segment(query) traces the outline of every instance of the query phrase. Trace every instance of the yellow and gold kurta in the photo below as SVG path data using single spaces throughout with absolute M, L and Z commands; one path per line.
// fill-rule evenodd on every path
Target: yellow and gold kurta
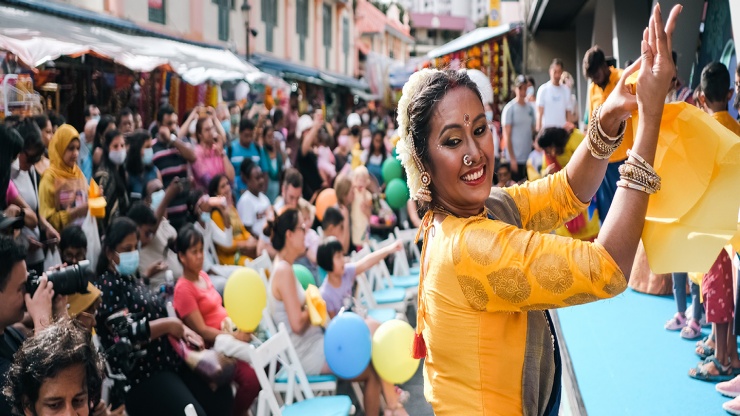
M 544 233 L 552 230 L 585 209 L 586 205 L 578 200 L 567 182 L 566 170 L 543 179 L 505 189 L 518 208 L 523 229 L 499 221 L 481 217 L 459 218 L 449 216 L 428 233 L 422 259 L 425 263 L 420 291 L 418 327 L 425 339 L 427 350 L 425 365 L 425 395 L 437 415 L 539 415 L 543 413 L 552 392 L 555 372 L 553 339 L 543 310 L 586 303 L 615 296 L 626 288 L 626 279 L 615 262 L 601 245 Z

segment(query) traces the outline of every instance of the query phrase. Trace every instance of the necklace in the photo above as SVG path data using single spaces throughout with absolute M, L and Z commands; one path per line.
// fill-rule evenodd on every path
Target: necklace
M 448 216 L 459 217 L 461 217 L 453 213 L 447 209 L 439 205 L 435 205 L 432 209 L 433 212 L 446 215 Z M 480 213 L 472 216 L 473 217 L 487 217 L 488 213 L 488 209 L 484 207 Z

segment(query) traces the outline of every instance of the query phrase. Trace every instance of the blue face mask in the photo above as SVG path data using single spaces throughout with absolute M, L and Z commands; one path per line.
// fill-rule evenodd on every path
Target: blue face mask
M 151 194 L 151 210 L 156 211 L 162 202 L 165 195 L 165 191 L 161 189 Z
M 220 122 L 223 128 L 227 133 L 230 132 L 231 128 L 231 120 L 229 119 L 227 119 Z
M 211 214 L 208 212 L 202 212 L 201 215 L 201 221 L 204 223 L 206 223 L 211 220 Z
M 139 264 L 139 253 L 136 249 L 135 251 L 121 253 L 117 253 L 119 257 L 119 263 L 116 267 L 116 271 L 123 276 L 128 276 L 132 275 L 137 271 Z
M 151 166 L 153 162 L 153 148 L 145 148 L 143 151 L 142 161 L 145 166 Z

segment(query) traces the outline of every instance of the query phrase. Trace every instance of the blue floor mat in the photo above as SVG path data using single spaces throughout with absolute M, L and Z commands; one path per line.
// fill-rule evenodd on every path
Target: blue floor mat
M 628 289 L 625 293 L 613 299 L 558 310 L 558 315 L 584 403 L 589 416 L 661 415 L 728 415 L 720 406 L 729 399 L 716 392 L 714 384 L 691 379 L 687 374 L 700 360 L 694 352 L 695 341 L 684 340 L 675 332 L 666 331 L 662 326 L 677 311 L 673 297 L 661 297 L 641 294 Z M 704 327 L 704 337 L 709 333 L 709 329 Z

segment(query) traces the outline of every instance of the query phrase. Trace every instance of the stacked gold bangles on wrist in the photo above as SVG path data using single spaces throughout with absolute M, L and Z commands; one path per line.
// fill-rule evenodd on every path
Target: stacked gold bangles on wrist
M 588 136 L 587 146 L 594 158 L 603 160 L 608 159 L 621 144 L 626 130 L 626 120 L 621 122 L 618 133 L 616 137 L 610 137 L 604 132 L 600 122 L 600 111 L 603 106 L 598 106 L 593 112 L 589 121 Z
M 632 150 L 628 150 L 628 158 L 623 165 L 619 166 L 620 179 L 617 183 L 618 186 L 636 190 L 649 194 L 653 194 L 661 189 L 661 178 L 650 164 L 645 161 L 641 156 Z

